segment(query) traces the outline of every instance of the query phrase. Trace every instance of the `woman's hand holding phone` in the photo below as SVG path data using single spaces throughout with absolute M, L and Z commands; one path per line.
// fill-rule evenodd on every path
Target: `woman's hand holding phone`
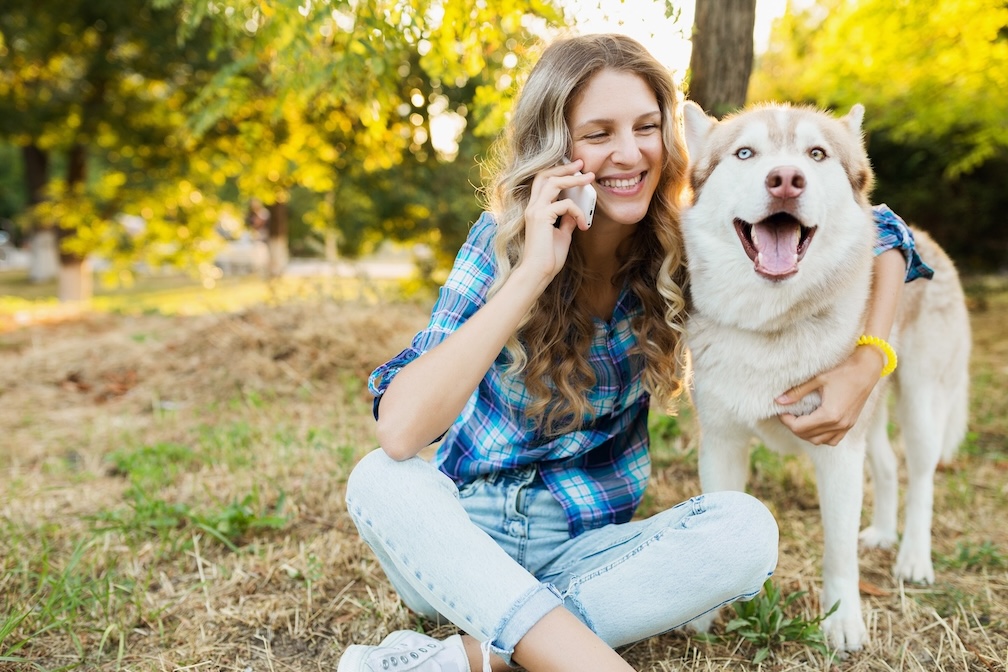
M 569 199 L 582 210 L 587 222 L 587 228 L 591 228 L 597 197 L 596 192 L 590 183 L 561 190 L 559 196 L 559 200 Z M 565 157 L 563 161 L 565 164 L 569 164 L 570 160 Z M 574 174 L 580 176 L 582 173 L 578 171 Z M 558 220 L 555 226 L 559 226 L 559 217 Z
M 593 173 L 582 174 L 576 170 L 584 165 L 576 161 L 574 165 L 557 165 L 541 172 L 533 179 L 529 201 L 525 210 L 525 249 L 522 264 L 531 272 L 534 268 L 548 282 L 558 273 L 565 263 L 575 229 L 587 230 L 590 223 L 589 216 L 594 210 L 594 190 L 589 185 L 594 178 Z M 580 193 L 579 197 L 587 208 L 575 202 L 574 197 L 561 195 L 566 190 L 574 190 Z

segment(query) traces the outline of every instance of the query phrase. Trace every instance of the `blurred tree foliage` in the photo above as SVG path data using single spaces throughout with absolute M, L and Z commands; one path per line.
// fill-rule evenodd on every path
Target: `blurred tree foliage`
M 420 239 L 454 249 L 479 210 L 472 194 L 480 182 L 477 163 L 501 125 L 521 69 L 533 58 L 537 39 L 565 23 L 563 14 L 551 0 L 374 0 L 228 0 L 38 0 L 32 3 L 4 3 L 0 11 L 0 143 L 20 149 L 23 169 L 2 169 L 0 176 L 26 178 L 25 194 L 18 200 L 3 190 L 4 208 L 33 205 L 19 214 L 21 223 L 34 227 L 57 226 L 64 234 L 61 251 L 75 259 L 96 253 L 112 262 L 112 273 L 126 278 L 136 263 L 194 267 L 214 254 L 216 224 L 229 206 L 254 196 L 284 210 L 294 193 L 299 195 L 298 221 L 315 230 L 336 229 L 346 252 L 352 252 L 383 238 Z M 145 224 L 131 229 L 123 214 L 139 217 Z
M 886 202 L 905 217 L 932 232 L 961 264 L 973 270 L 1003 269 L 1008 261 L 1008 230 L 1003 226 L 1008 200 L 1004 177 L 1008 168 L 1008 3 L 985 0 L 938 0 L 926 3 L 910 0 L 823 0 L 799 12 L 789 11 L 774 27 L 770 50 L 758 61 L 750 84 L 749 101 L 773 99 L 810 103 L 842 112 L 858 101 L 867 106 L 865 125 L 873 164 L 877 173 L 876 200 Z
M 96 252 L 110 261 L 113 274 L 140 262 L 155 267 L 209 255 L 205 243 L 217 217 L 211 202 L 185 176 L 189 173 L 185 154 L 179 152 L 175 134 L 186 118 L 183 107 L 201 83 L 210 64 L 207 26 L 194 26 L 190 41 L 183 45 L 174 37 L 179 18 L 175 12 L 143 3 L 122 3 L 117 0 L 36 0 L 31 3 L 4 3 L 0 16 L 0 139 L 21 149 L 26 183 L 23 203 L 34 207 L 21 216 L 22 228 L 59 227 L 64 258 L 77 259 Z M 128 233 L 120 218 L 124 213 L 144 217 L 149 226 Z
M 220 69 L 190 107 L 190 147 L 204 156 L 202 167 L 218 183 L 234 179 L 240 194 L 259 197 L 275 208 L 288 202 L 295 187 L 306 193 L 299 218 L 314 230 L 336 229 L 344 252 L 355 253 L 380 239 L 426 240 L 454 251 L 479 209 L 473 198 L 475 164 L 502 125 L 520 67 L 533 57 L 534 38 L 563 23 L 563 14 L 544 0 L 433 1 L 429 0 L 358 2 L 305 0 L 278 2 L 241 0 L 223 5 L 213 0 L 177 0 L 192 25 L 210 16 L 219 27 L 216 48 L 233 55 L 231 66 Z M 448 126 L 448 147 L 438 146 L 440 124 Z

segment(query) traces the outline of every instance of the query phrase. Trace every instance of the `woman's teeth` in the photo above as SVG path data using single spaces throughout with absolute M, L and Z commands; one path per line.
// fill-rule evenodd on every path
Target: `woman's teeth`
M 628 189 L 633 187 L 642 181 L 644 175 L 640 174 L 633 178 L 625 179 L 610 179 L 596 180 L 600 185 L 604 187 L 616 189 Z

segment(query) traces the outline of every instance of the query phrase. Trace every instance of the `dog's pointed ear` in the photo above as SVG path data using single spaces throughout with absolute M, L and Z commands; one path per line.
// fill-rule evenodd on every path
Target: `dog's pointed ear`
M 707 115 L 697 103 L 688 100 L 684 102 L 682 110 L 683 114 L 684 136 L 689 154 L 692 162 L 700 155 L 708 132 L 717 121 Z
M 847 115 L 843 119 L 852 132 L 856 135 L 860 135 L 862 130 L 862 126 L 865 110 L 864 106 L 859 103 L 855 103 L 851 108 Z

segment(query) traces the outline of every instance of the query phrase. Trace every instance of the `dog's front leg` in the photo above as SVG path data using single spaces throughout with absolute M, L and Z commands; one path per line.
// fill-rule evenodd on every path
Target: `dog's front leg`
M 863 436 L 853 437 L 848 436 L 837 446 L 813 446 L 808 451 L 814 464 L 824 531 L 823 578 L 821 606 L 826 612 L 835 604 L 839 603 L 835 612 L 823 621 L 823 629 L 831 646 L 843 650 L 858 650 L 866 641 L 866 630 L 862 615 L 859 590 L 858 538 L 862 505 L 865 442 Z
M 726 421 L 712 413 L 708 415 L 701 415 L 701 437 L 698 461 L 698 471 L 702 492 L 731 491 L 745 491 L 749 466 L 749 443 L 752 437 L 752 431 L 742 425 Z

